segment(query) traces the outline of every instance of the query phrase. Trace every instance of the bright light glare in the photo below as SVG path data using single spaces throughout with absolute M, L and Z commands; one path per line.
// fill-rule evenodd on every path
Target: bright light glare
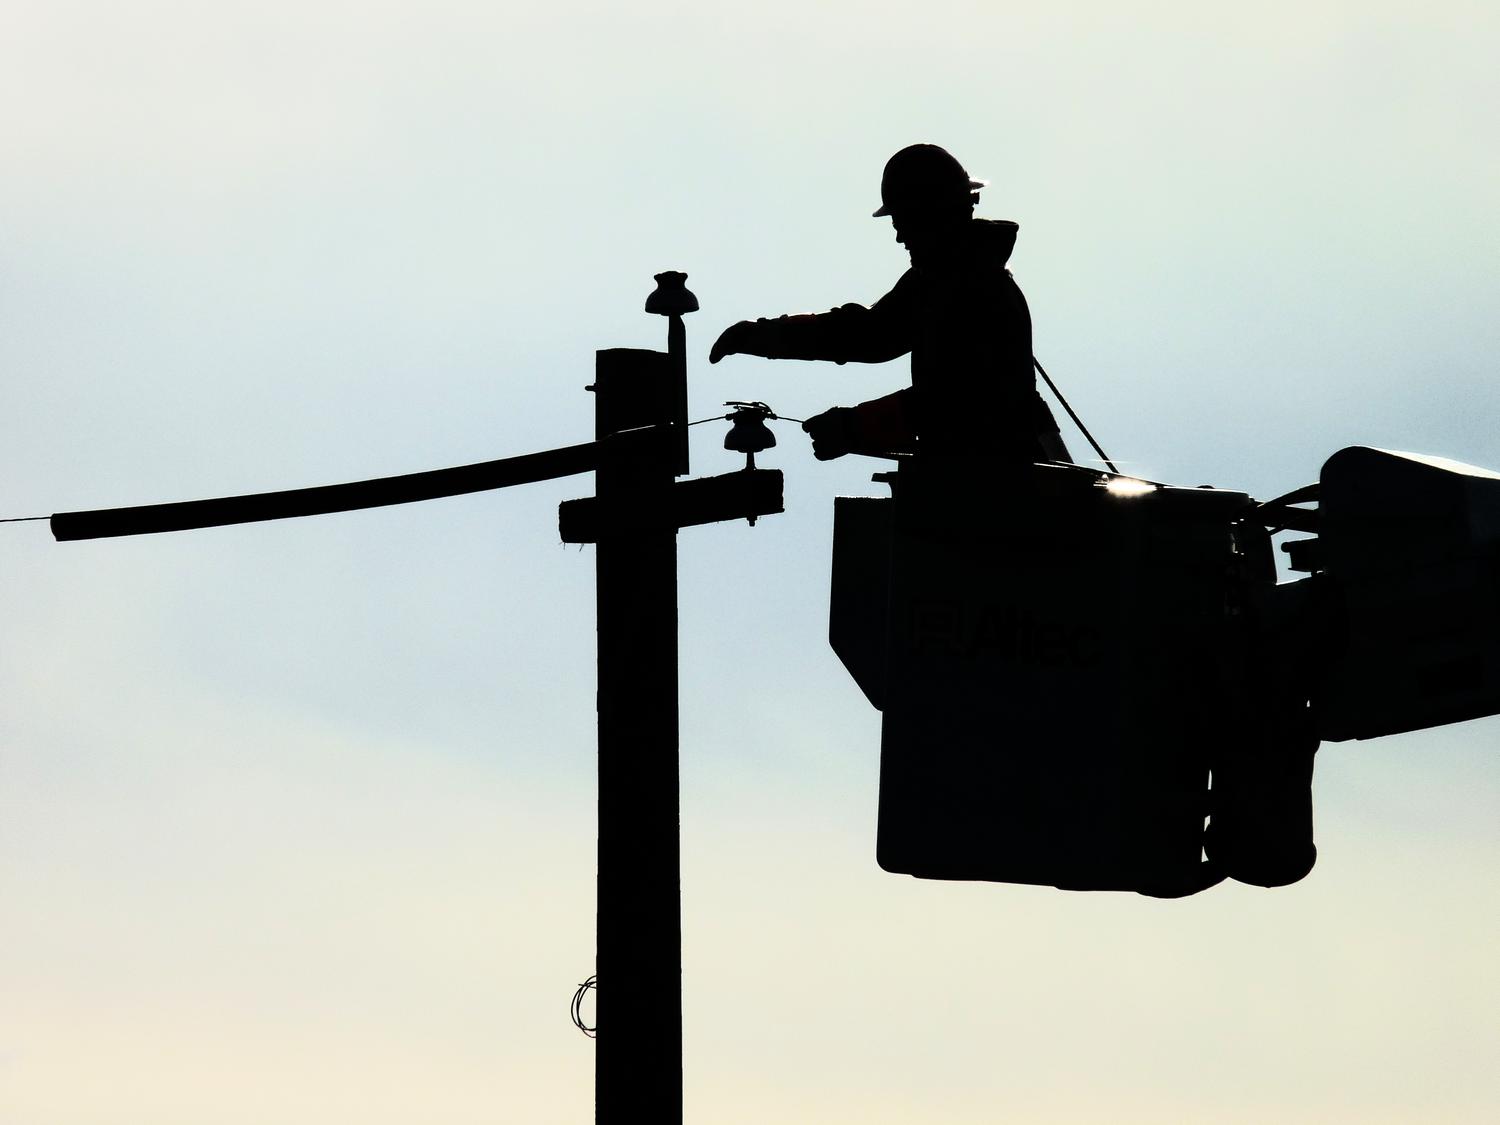
M 1148 482 L 1129 478 L 1112 478 L 1104 484 L 1104 488 L 1113 495 L 1124 497 L 1131 497 L 1143 495 L 1157 490 L 1157 486 Z

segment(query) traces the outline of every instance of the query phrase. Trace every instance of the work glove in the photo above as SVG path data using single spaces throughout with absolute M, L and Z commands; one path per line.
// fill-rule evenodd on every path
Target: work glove
M 726 328 L 720 335 L 712 347 L 709 357 L 710 363 L 716 364 L 726 355 L 751 351 L 760 326 L 755 321 L 741 321 Z
M 812 439 L 814 457 L 819 460 L 831 460 L 852 452 L 857 430 L 857 420 L 854 408 L 836 407 L 807 419 L 801 427 Z
M 814 456 L 820 460 L 829 460 L 851 453 L 879 456 L 911 453 L 915 448 L 916 435 L 908 417 L 912 390 L 908 389 L 848 408 L 836 407 L 808 419 L 802 426 L 812 439 Z

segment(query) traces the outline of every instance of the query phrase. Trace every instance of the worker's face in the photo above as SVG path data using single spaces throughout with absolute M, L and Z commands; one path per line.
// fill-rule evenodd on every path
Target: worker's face
M 928 225 L 920 213 L 906 211 L 904 212 L 893 212 L 890 217 L 896 241 L 911 250 L 912 241 L 920 243 Z
M 967 222 L 971 216 L 972 207 L 945 207 L 912 208 L 893 211 L 890 216 L 896 240 L 911 252 L 920 252 L 938 237 Z

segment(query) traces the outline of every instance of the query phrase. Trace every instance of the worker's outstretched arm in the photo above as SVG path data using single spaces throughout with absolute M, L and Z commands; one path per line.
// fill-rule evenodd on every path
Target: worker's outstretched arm
M 842 363 L 850 361 L 876 363 L 895 359 L 911 350 L 913 343 L 912 287 L 907 275 L 884 297 L 870 307 L 850 303 L 820 314 L 799 314 L 734 323 L 721 334 L 710 352 L 710 362 L 716 363 L 728 354 L 748 354 L 777 359 L 825 360 Z

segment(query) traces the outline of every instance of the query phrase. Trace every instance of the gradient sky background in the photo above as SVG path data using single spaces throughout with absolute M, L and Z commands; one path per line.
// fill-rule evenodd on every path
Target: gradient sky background
M 292 487 L 460 464 L 586 440 L 595 348 L 664 345 L 664 322 L 640 311 L 656 270 L 686 269 L 703 309 L 689 320 L 693 418 L 752 396 L 795 418 L 902 386 L 907 368 L 704 360 L 714 333 L 734 319 L 877 298 L 905 265 L 887 223 L 870 220 L 885 157 L 917 139 L 944 143 L 991 186 L 980 212 L 1021 222 L 1013 267 L 1034 308 L 1037 351 L 1116 460 L 1141 476 L 1273 495 L 1313 479 L 1326 456 L 1351 443 L 1414 449 L 1499 469 L 1499 20 L 1491 3 L 1277 0 L 1241 10 L 1196 3 L 759 3 L 752 16 L 694 3 L 88 2 L 9 0 L 0 45 L 0 515 L 12 516 Z M 582 478 L 417 506 L 153 538 L 55 545 L 41 523 L 0 529 L 0 1123 L 16 1125 L 587 1122 L 594 1048 L 567 1021 L 569 994 L 592 967 L 594 746 L 592 552 L 558 545 L 554 506 L 591 488 Z M 887 876 L 874 865 L 878 719 L 824 645 L 832 495 L 871 492 L 869 460 L 817 465 L 794 427 L 781 428 L 788 513 L 762 522 L 691 530 L 681 536 L 686 1109 L 690 1122 L 1488 1122 L 1500 1117 L 1498 719 L 1322 751 L 1316 788 L 1320 864 L 1304 883 L 1272 892 L 1229 884 L 1183 902 Z M 735 467 L 707 425 L 695 430 L 695 474 Z

